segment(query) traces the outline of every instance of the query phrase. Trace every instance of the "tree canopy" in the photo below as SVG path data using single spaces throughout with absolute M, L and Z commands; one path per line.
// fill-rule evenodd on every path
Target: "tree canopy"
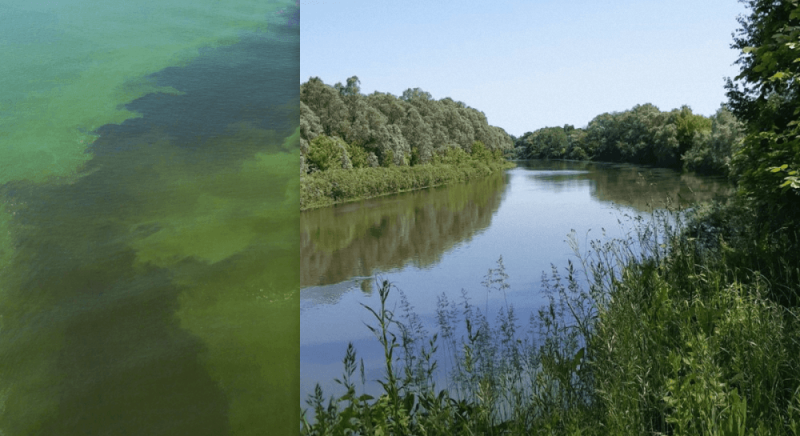
M 800 180 L 797 172 L 800 167 L 800 127 L 797 122 L 800 111 L 800 7 L 798 0 L 742 0 L 749 8 L 749 15 L 738 18 L 741 27 L 736 32 L 731 47 L 742 51 L 736 63 L 741 67 L 741 73 L 733 79 L 728 79 L 726 86 L 732 113 L 746 124 L 746 135 L 741 151 L 735 156 L 733 164 L 739 183 L 740 193 L 758 203 L 757 209 L 771 220 L 800 221 Z
M 515 148 L 518 158 L 590 159 L 615 162 L 623 162 L 691 170 L 699 172 L 724 174 L 728 172 L 731 153 L 741 135 L 741 125 L 724 105 L 711 118 L 696 114 L 687 106 L 664 113 L 650 103 L 636 106 L 626 111 L 601 114 L 590 121 L 587 127 L 581 129 L 570 125 L 559 127 L 548 127 L 526 133 L 521 137 L 515 139 Z
M 429 93 L 417 88 L 406 89 L 400 98 L 388 93 L 375 92 L 369 95 L 361 94 L 359 77 L 351 76 L 344 84 L 326 85 L 316 76 L 301 85 L 301 146 L 304 162 L 308 163 L 314 139 L 321 135 L 340 138 L 351 148 L 346 148 L 352 166 L 356 165 L 353 153 L 363 156 L 369 166 L 399 166 L 425 164 L 433 161 L 436 156 L 443 157 L 456 148 L 468 155 L 479 156 L 494 156 L 497 149 L 502 153 L 513 149 L 513 140 L 503 129 L 488 124 L 485 114 L 460 102 L 447 98 L 436 100 Z M 329 150 L 319 156 L 328 156 L 335 151 L 330 142 L 322 141 L 317 144 Z M 488 153 L 474 154 L 471 149 L 476 142 L 482 143 Z M 317 164 L 305 166 L 308 170 L 321 169 Z

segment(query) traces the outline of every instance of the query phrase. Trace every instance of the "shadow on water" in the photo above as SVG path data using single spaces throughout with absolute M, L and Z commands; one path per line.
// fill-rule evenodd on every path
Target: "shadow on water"
M 339 283 L 356 276 L 367 277 L 378 271 L 385 271 L 411 264 L 420 269 L 438 263 L 444 253 L 460 243 L 471 240 L 473 236 L 488 227 L 501 202 L 507 181 L 507 175 L 498 174 L 485 179 L 470 183 L 443 187 L 303 212 L 301 216 L 301 287 L 322 286 Z M 366 292 L 372 292 L 371 279 L 363 279 L 360 288 Z M 313 290 L 305 289 L 304 298 L 312 298 Z M 319 295 L 326 300 L 337 297 Z M 340 292 L 345 292 L 350 286 L 343 286 Z
M 685 207 L 697 202 L 703 202 L 725 197 L 730 193 L 731 185 L 724 177 L 699 176 L 691 173 L 680 173 L 670 169 L 658 168 L 649 168 L 625 164 L 571 161 L 531 160 L 518 162 L 519 167 L 535 171 L 529 177 L 542 181 L 547 181 L 555 192 L 587 183 L 591 186 L 591 195 L 601 201 L 631 207 L 641 212 L 650 212 L 655 207 L 663 207 L 664 201 L 668 198 L 674 201 L 673 205 Z
M 299 27 L 287 27 L 276 34 L 245 37 L 236 45 L 208 50 L 186 67 L 165 69 L 152 77 L 159 85 L 176 87 L 183 95 L 149 94 L 127 106 L 144 116 L 99 129 L 100 138 L 91 146 L 93 156 L 75 182 L 56 186 L 13 181 L 0 188 L 6 211 L 12 250 L 0 272 L 1 325 L 0 354 L 0 428 L 7 435 L 168 435 L 264 434 L 267 428 L 278 434 L 296 431 L 299 375 L 298 241 L 297 144 L 291 140 L 298 123 Z

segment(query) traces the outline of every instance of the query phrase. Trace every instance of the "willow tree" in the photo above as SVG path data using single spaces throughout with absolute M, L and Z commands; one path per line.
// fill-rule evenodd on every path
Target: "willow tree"
M 301 152 L 304 154 L 308 153 L 309 149 L 309 142 L 324 132 L 319 117 L 306 105 L 302 102 L 300 102 L 300 144 Z
M 395 124 L 402 125 L 404 117 L 405 119 L 407 107 L 404 101 L 403 101 L 391 94 L 387 93 L 381 93 L 376 91 L 366 97 L 367 104 L 381 112 L 386 118 L 388 124 Z
M 386 93 L 375 92 L 367 96 L 361 93 L 359 77 L 351 76 L 344 85 L 340 82 L 332 86 L 326 85 L 318 78 L 312 78 L 301 86 L 301 143 L 304 156 L 308 153 L 310 141 L 319 135 L 341 138 L 348 146 L 347 150 L 354 168 L 359 166 L 363 155 L 367 166 L 410 165 L 424 164 L 433 161 L 434 156 L 442 156 L 457 147 L 467 157 L 476 141 L 483 143 L 492 153 L 499 150 L 498 155 L 513 148 L 513 141 L 503 129 L 489 125 L 484 114 L 462 102 L 447 98 L 435 101 L 431 94 L 418 88 L 409 88 L 399 97 Z
M 410 106 L 402 123 L 401 127 L 403 135 L 411 146 L 412 154 L 411 164 L 422 164 L 430 162 L 433 157 L 432 130 L 430 126 L 425 121 L 415 107 Z
M 318 77 L 314 77 L 300 86 L 301 96 L 301 101 L 318 117 L 324 132 L 327 136 L 343 136 L 349 128 L 348 118 L 349 114 L 347 107 L 343 101 L 339 92 L 334 88 L 324 84 Z

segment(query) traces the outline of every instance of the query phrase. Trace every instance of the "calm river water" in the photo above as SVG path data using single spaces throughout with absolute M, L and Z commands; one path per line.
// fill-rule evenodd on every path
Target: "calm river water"
M 550 265 L 565 266 L 574 255 L 565 239 L 573 228 L 581 241 L 591 239 L 621 237 L 628 231 L 624 214 L 646 216 L 651 209 L 650 204 L 661 205 L 667 197 L 687 203 L 709 200 L 729 192 L 726 180 L 624 165 L 555 161 L 526 161 L 503 174 L 469 184 L 450 186 L 308 211 L 301 214 L 301 401 L 320 383 L 327 394 L 338 392 L 332 380 L 341 376 L 343 358 L 348 342 L 353 342 L 359 357 L 364 358 L 367 380 L 380 379 L 384 361 L 379 343 L 363 323 L 375 324 L 369 313 L 359 304 L 380 307 L 374 278 L 387 279 L 402 290 L 431 333 L 436 331 L 434 323 L 438 297 L 444 292 L 450 299 L 460 298 L 462 288 L 483 309 L 488 295 L 480 283 L 501 255 L 511 284 L 506 296 L 523 321 L 544 302 L 538 293 L 543 272 L 550 271 Z M 501 308 L 502 294 L 489 295 L 488 310 L 493 315 Z M 374 382 L 367 389 L 377 389 Z

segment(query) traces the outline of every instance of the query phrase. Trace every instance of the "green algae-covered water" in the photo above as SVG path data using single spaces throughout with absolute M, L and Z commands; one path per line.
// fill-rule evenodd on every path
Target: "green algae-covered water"
M 0 435 L 244 435 L 289 434 L 297 432 L 299 393 L 299 214 L 298 187 L 299 7 L 296 1 L 158 1 L 0 0 Z

